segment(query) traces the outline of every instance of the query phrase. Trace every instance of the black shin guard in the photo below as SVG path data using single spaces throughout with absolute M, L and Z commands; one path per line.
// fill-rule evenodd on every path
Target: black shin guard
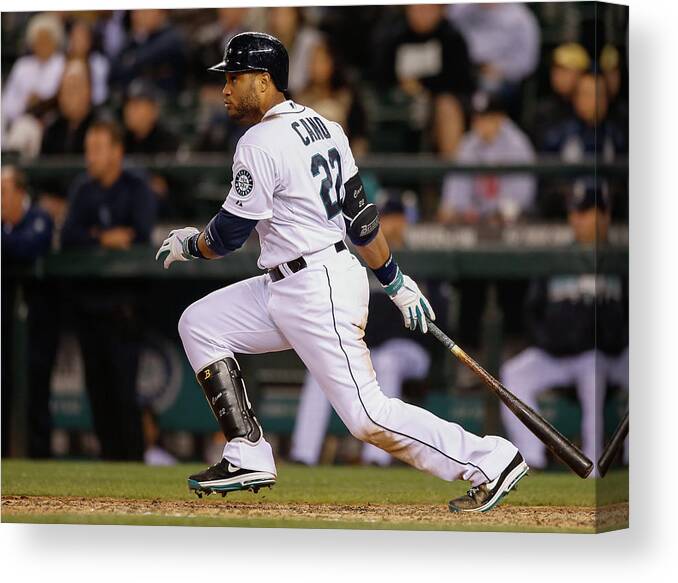
M 254 414 L 247 396 L 245 385 L 237 362 L 233 358 L 227 357 L 202 369 L 197 375 L 198 380 L 203 390 L 207 400 L 228 442 L 237 439 L 254 443 L 258 442 L 262 435 L 262 429 Z

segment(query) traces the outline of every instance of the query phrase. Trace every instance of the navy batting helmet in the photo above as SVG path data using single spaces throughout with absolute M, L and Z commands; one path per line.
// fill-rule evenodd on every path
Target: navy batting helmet
M 241 72 L 264 71 L 269 73 L 277 89 L 282 92 L 286 91 L 288 83 L 289 61 L 288 54 L 283 44 L 276 38 L 267 34 L 255 32 L 245 32 L 236 35 L 229 41 L 225 49 L 223 61 L 208 69 L 211 71 L 236 73 Z

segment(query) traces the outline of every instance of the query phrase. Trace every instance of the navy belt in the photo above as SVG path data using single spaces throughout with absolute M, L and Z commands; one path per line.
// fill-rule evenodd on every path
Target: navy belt
M 307 267 L 307 263 L 303 256 L 283 264 L 293 273 L 295 273 Z M 287 276 L 280 270 L 280 266 L 278 266 L 269 270 L 268 273 L 272 281 L 275 282 L 280 280 Z M 334 244 L 334 250 L 338 253 L 347 249 L 346 245 L 343 241 L 339 241 Z

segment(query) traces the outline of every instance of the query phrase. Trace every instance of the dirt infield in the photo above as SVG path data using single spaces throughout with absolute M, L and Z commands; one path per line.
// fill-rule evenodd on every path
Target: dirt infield
M 601 508 L 596 517 L 595 509 L 588 507 L 544 506 L 500 506 L 488 513 L 470 514 L 453 514 L 441 505 L 379 505 L 373 504 L 357 505 L 253 503 L 229 502 L 220 498 L 189 501 L 139 500 L 107 498 L 21 496 L 2 497 L 3 522 L 15 515 L 47 516 L 52 515 L 115 516 L 120 517 L 163 516 L 176 518 L 269 519 L 308 521 L 308 527 L 322 527 L 324 523 L 342 522 L 361 523 L 376 529 L 380 525 L 400 525 L 404 528 L 435 524 L 444 529 L 469 529 L 490 530 L 494 528 L 587 531 L 604 531 L 628 525 L 628 504 L 615 504 Z

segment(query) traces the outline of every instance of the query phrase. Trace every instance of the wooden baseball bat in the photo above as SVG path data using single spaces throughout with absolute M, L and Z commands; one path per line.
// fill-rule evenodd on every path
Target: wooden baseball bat
M 591 472 L 593 468 L 593 462 L 586 457 L 581 450 L 563 435 L 538 413 L 524 403 L 484 369 L 433 323 L 428 319 L 428 328 L 431 333 L 438 340 L 457 358 L 479 376 L 525 426 L 547 446 L 554 454 L 582 478 L 586 478 Z
M 626 413 L 616 429 L 610 441 L 605 448 L 598 462 L 598 468 L 602 478 L 607 472 L 611 463 L 614 459 L 622 446 L 629 431 L 629 412 L 627 408 Z

